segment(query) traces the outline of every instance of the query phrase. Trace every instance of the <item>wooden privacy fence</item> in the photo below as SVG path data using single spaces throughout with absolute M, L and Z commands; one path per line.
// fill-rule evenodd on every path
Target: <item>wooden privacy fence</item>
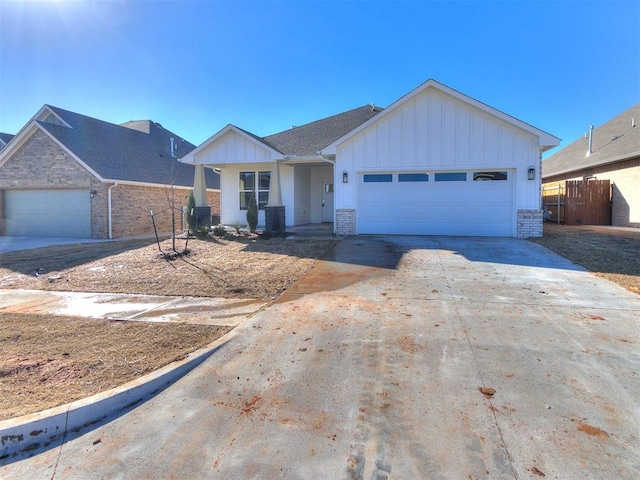
M 549 220 L 559 223 L 563 222 L 568 225 L 611 225 L 611 188 L 609 180 L 577 180 L 571 181 L 559 182 L 555 184 L 548 184 L 543 186 L 543 206 L 550 214 Z

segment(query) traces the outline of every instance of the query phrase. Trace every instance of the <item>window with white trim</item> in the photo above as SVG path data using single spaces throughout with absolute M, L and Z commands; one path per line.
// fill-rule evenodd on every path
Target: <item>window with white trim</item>
M 240 210 L 247 210 L 252 192 L 255 195 L 259 210 L 264 210 L 264 207 L 268 204 L 268 200 L 270 184 L 271 171 L 262 171 L 256 172 L 252 171 L 250 172 L 240 172 L 239 177 L 239 204 Z
M 436 182 L 448 182 L 467 181 L 467 172 L 439 172 L 434 175 Z
M 385 183 L 392 182 L 392 178 L 393 178 L 392 174 L 365 174 L 364 173 L 363 178 L 364 183 Z
M 430 176 L 426 173 L 398 173 L 398 182 L 428 182 Z

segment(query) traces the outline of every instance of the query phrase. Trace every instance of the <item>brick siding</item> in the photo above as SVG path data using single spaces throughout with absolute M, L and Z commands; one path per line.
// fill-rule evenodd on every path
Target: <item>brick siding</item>
M 520 238 L 543 237 L 543 214 L 542 210 L 534 210 L 522 209 L 517 211 L 517 228 L 516 237 Z
M 0 234 L 5 234 L 4 191 L 10 189 L 79 189 L 94 190 L 96 193 L 91 200 L 91 238 L 108 238 L 108 190 L 114 184 L 101 182 L 45 134 L 38 130 L 28 139 L 0 169 Z M 177 210 L 175 216 L 176 230 L 181 231 L 183 227 L 181 211 L 192 188 L 175 187 L 172 194 L 170 186 L 143 186 L 119 184 L 111 189 L 112 201 L 112 237 L 117 237 L 153 234 L 153 227 L 149 213 L 150 209 L 154 211 L 158 232 L 171 232 L 172 217 L 170 204 L 173 204 Z M 212 213 L 216 214 L 220 212 L 220 191 L 207 191 Z
M 356 209 L 336 209 L 336 235 L 356 235 Z

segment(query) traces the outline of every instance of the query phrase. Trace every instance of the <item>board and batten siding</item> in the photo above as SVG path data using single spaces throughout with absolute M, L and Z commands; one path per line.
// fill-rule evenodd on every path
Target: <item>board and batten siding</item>
M 246 214 L 246 210 L 240 210 L 239 205 L 239 173 L 243 171 L 251 171 L 255 172 L 264 171 L 271 171 L 273 177 L 274 167 L 274 162 L 267 163 L 249 163 L 234 165 L 228 164 L 220 171 L 221 193 L 221 222 L 225 225 L 232 225 L 237 221 L 243 225 L 247 225 Z M 285 221 L 287 226 L 292 226 L 295 214 L 293 200 L 294 193 L 292 188 L 293 182 L 294 169 L 289 167 L 281 166 L 280 171 L 282 200 L 285 207 Z M 260 227 L 264 226 L 265 219 L 263 210 L 259 210 L 258 224 Z
M 311 167 L 307 165 L 298 165 L 293 167 L 287 166 L 280 167 L 281 173 L 283 169 L 293 168 L 294 172 L 294 185 L 295 211 L 290 223 L 296 225 L 310 223 L 311 215 Z M 287 217 L 292 215 L 290 210 L 288 213 L 285 207 L 285 223 L 287 223 Z
M 435 171 L 465 169 L 497 169 L 512 168 L 516 170 L 515 209 L 539 209 L 539 181 L 526 181 L 527 168 L 532 164 L 536 169 L 536 179 L 539 180 L 539 160 L 538 137 L 434 88 L 428 88 L 382 117 L 354 136 L 337 146 L 336 176 L 346 170 L 350 177 L 349 183 L 336 192 L 336 208 L 354 208 L 357 204 L 357 180 L 359 172 L 386 171 Z
M 239 134 L 234 131 L 229 131 L 219 139 L 212 145 L 195 154 L 193 159 L 196 164 L 208 164 L 213 166 L 231 163 L 244 163 L 267 162 L 272 161 L 271 151 L 264 147 L 258 142 L 249 139 L 245 136 Z

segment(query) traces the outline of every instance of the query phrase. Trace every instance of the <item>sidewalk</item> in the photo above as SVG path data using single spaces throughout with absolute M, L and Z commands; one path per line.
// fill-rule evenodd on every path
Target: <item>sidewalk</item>
M 203 325 L 236 326 L 262 310 L 269 302 L 261 300 L 113 294 L 64 292 L 0 289 L 0 313 L 11 313 L 70 316 L 127 321 L 171 322 Z M 109 417 L 155 395 L 200 364 L 235 335 L 233 330 L 212 344 L 191 354 L 184 360 L 170 364 L 156 371 L 123 385 L 87 398 L 32 414 L 0 422 L 0 459 L 14 456 L 24 451 L 43 448 L 54 442 L 58 442 L 71 432 Z

